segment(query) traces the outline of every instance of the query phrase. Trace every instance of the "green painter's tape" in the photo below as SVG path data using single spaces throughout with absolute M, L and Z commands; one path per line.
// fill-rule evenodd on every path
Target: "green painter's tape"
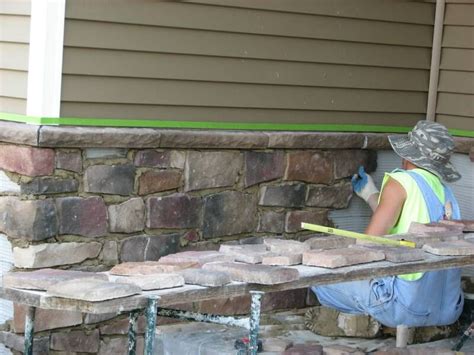
M 74 118 L 62 117 L 58 118 L 25 116 L 16 114 L 4 113 L 0 113 L 0 120 L 6 120 L 10 121 L 41 125 L 84 126 L 154 128 L 200 129 L 250 130 L 259 131 L 316 131 L 339 132 L 369 132 L 392 133 L 407 133 L 412 127 L 373 125 L 329 124 L 306 124 L 264 123 L 219 122 L 201 121 L 180 121 L 158 120 L 107 119 L 101 118 Z M 450 129 L 451 134 L 457 136 L 474 137 L 474 130 L 466 130 Z

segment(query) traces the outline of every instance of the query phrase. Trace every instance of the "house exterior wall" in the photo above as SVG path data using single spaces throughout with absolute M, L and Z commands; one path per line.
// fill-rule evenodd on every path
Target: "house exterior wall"
M 28 61 L 31 0 L 0 0 L 0 112 L 20 114 L 26 114 L 27 83 L 28 69 Z
M 182 2 L 120 2 L 81 0 L 69 0 L 66 6 L 61 117 L 122 118 L 132 119 L 237 122 L 354 124 L 368 124 L 410 126 L 425 116 L 434 14 L 434 4 L 425 2 L 335 1 L 222 1 L 203 0 Z
M 436 114 L 436 121 L 444 124 L 451 128 L 469 130 L 474 130 L 474 2 L 467 0 L 448 0 L 446 5 L 440 69 L 440 73 Z

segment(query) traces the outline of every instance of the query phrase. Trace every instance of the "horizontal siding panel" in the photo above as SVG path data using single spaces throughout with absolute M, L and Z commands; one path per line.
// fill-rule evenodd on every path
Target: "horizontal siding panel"
M 15 98 L 27 98 L 27 73 L 22 71 L 15 71 L 0 69 L 0 96 L 3 96 Z
M 471 4 L 447 4 L 446 7 L 444 23 L 446 25 L 459 25 L 474 26 L 474 2 Z
M 449 71 L 443 70 L 440 73 L 439 86 L 438 91 L 443 92 L 457 93 L 470 94 L 474 94 L 474 72 Z
M 8 97 L 4 97 L 0 96 L 0 112 L 8 113 L 21 114 L 25 115 L 26 113 L 26 99 L 21 99 Z
M 438 96 L 437 113 L 442 114 L 459 116 L 474 117 L 474 96 L 472 95 L 459 94 L 443 93 L 439 93 Z
M 441 69 L 453 70 L 468 71 L 474 71 L 474 50 L 468 49 L 463 49 L 443 48 L 441 58 L 441 63 L 440 65 Z
M 67 2 L 67 18 L 85 20 L 182 28 L 254 34 L 347 41 L 415 46 L 431 47 L 432 39 L 432 26 L 355 19 L 331 17 L 257 10 L 174 2 L 149 2 L 134 6 L 127 3 L 113 3 L 97 2 L 92 6 L 86 6 L 82 3 L 77 1 Z
M 474 117 L 466 117 L 450 115 L 441 114 L 437 114 L 436 117 L 436 122 L 438 122 L 442 124 L 451 129 L 456 129 L 474 131 Z
M 443 47 L 458 48 L 465 48 L 474 49 L 474 27 L 462 26 L 445 26 L 444 29 L 442 44 Z
M 11 42 L 28 43 L 29 39 L 30 17 L 26 16 L 6 15 L 0 15 L 0 41 Z
M 31 1 L 33 0 L 4 0 L 0 1 L 0 14 L 23 15 L 30 15 L 31 13 Z
M 382 89 L 410 91 L 426 91 L 430 73 L 426 70 L 398 69 L 387 68 L 292 62 L 283 62 L 275 61 L 198 56 L 122 51 L 66 47 L 64 51 L 63 73 L 99 76 L 117 76 L 121 77 L 170 79 L 263 84 L 355 88 Z
M 7 55 L 0 55 L 0 68 L 13 70 L 17 70 L 28 71 L 28 66 L 29 48 L 28 44 L 20 43 L 0 42 L 0 53 L 3 53 Z
M 61 117 L 95 117 L 133 119 L 188 121 L 240 122 L 251 123 L 274 123 L 311 124 L 317 123 L 326 124 L 378 124 L 402 126 L 412 126 L 419 120 L 424 119 L 424 114 L 414 114 L 374 112 L 352 112 L 305 110 L 284 110 L 268 109 L 213 107 L 183 106 L 116 104 L 73 102 L 61 102 Z
M 282 0 L 263 1 L 247 0 L 234 0 L 230 1 L 222 0 L 193 0 L 189 2 L 216 5 L 269 10 L 287 12 L 306 13 L 342 17 L 358 18 L 399 22 L 403 22 L 427 24 L 432 24 L 434 17 L 434 5 L 426 3 L 419 3 L 404 1 L 382 0 L 366 0 L 362 1 L 346 0 L 300 0 L 296 1 Z
M 425 69 L 429 68 L 431 52 L 429 48 L 396 46 L 331 41 L 310 39 L 302 39 L 257 35 L 250 35 L 204 31 L 106 23 L 72 20 L 68 20 L 65 29 L 65 42 L 66 46 L 130 50 L 151 52 L 174 53 L 277 60 L 332 63 L 359 65 L 418 68 Z
M 262 85 L 203 82 L 118 78 L 94 77 L 63 75 L 62 92 L 62 101 L 148 104 L 239 107 L 291 109 L 303 109 L 353 111 L 404 112 L 424 112 L 426 106 L 425 93 L 375 90 L 366 90 L 293 87 Z

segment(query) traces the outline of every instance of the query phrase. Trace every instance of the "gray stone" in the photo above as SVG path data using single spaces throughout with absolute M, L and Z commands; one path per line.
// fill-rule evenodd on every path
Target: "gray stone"
M 301 151 L 297 152 L 288 153 L 288 161 L 284 179 L 287 180 L 300 181 L 312 183 L 321 183 L 328 184 L 333 181 L 333 161 L 325 152 Z
M 105 203 L 101 197 L 90 197 L 86 198 L 76 197 L 67 197 L 56 199 L 56 204 L 59 214 L 59 234 L 68 234 L 79 235 L 89 237 L 95 237 L 104 236 L 107 232 L 107 213 Z
M 114 338 L 105 338 L 101 339 L 100 348 L 98 355 L 128 355 L 128 341 L 127 337 L 116 337 Z M 136 340 L 137 340 L 136 353 L 139 354 L 144 354 L 144 337 L 137 337 Z
M 328 249 L 343 248 L 348 247 L 356 243 L 356 239 L 331 235 L 331 236 L 320 235 L 307 239 L 304 243 L 310 246 L 311 249 Z
M 217 262 L 213 263 L 204 264 L 203 269 L 212 271 L 216 271 L 228 273 L 233 281 L 239 281 L 243 282 L 270 285 L 294 281 L 299 278 L 299 272 L 295 269 L 263 265 L 253 265 L 237 263 L 232 263 Z
M 21 185 L 21 194 L 31 194 L 36 195 L 61 193 L 76 192 L 78 191 L 79 184 L 77 180 L 73 179 L 42 178 L 34 178 L 31 182 Z
M 12 193 L 19 193 L 21 189 L 20 185 L 12 181 L 4 172 L 0 170 L 0 193 L 5 193 L 3 192 Z
M 83 167 L 82 166 L 82 156 L 80 151 L 65 151 L 57 150 L 56 153 L 56 168 L 64 170 L 72 171 L 77 173 L 82 172 Z
M 111 205 L 108 207 L 109 229 L 111 232 L 124 233 L 131 233 L 141 231 L 145 228 L 145 204 L 141 198 L 133 198 L 117 205 Z
M 77 280 L 74 280 L 58 283 L 48 288 L 47 292 L 49 296 L 68 298 L 94 302 L 107 300 L 130 296 L 141 292 L 140 288 L 134 285 L 128 284 L 111 282 L 92 279 L 81 279 Z
M 170 166 L 171 168 L 184 169 L 186 160 L 186 155 L 184 152 L 180 151 L 172 150 L 170 156 Z
M 95 278 L 103 280 L 107 280 L 107 276 L 103 274 L 70 270 L 48 269 L 43 269 L 30 272 L 9 272 L 3 276 L 3 287 L 38 290 L 45 290 L 56 283 L 74 279 L 85 278 Z
M 231 186 L 235 184 L 242 166 L 243 159 L 241 154 L 237 152 L 227 152 L 223 151 L 217 152 L 205 152 L 189 151 L 187 157 L 185 167 L 185 191 L 208 189 Z
M 246 187 L 254 185 L 262 182 L 274 180 L 283 177 L 285 166 L 284 155 L 282 151 L 273 152 L 269 153 L 265 152 L 257 152 L 251 151 L 249 152 L 245 152 L 245 178 L 244 183 Z
M 39 332 L 47 330 L 76 326 L 82 324 L 82 313 L 77 311 L 52 310 L 37 308 L 35 316 L 34 327 L 35 332 Z M 12 324 L 14 332 L 19 333 L 24 333 L 25 329 L 24 325 L 28 306 L 14 303 L 13 323 Z
M 164 191 L 176 189 L 181 186 L 182 175 L 181 171 L 173 170 L 167 170 L 155 171 L 151 170 L 145 172 L 139 176 L 138 181 L 139 190 L 138 191 L 139 195 L 146 195 Z
M 264 186 L 260 188 L 260 196 L 259 205 L 270 206 L 295 207 L 300 207 L 304 206 L 306 197 L 306 184 L 283 184 L 285 185 L 269 186 Z
M 257 232 L 283 233 L 285 224 L 285 213 L 283 212 L 267 211 L 263 211 L 260 216 Z
M 179 193 L 163 197 L 152 197 L 147 199 L 147 227 L 152 228 L 200 228 L 202 223 L 202 199 L 198 197 L 193 197 Z
M 293 233 L 302 230 L 301 225 L 302 222 L 315 224 L 322 225 L 328 225 L 329 223 L 327 215 L 327 210 L 308 210 L 306 211 L 291 211 L 286 213 L 285 230 L 286 232 Z
M 309 188 L 308 195 L 306 203 L 307 206 L 327 208 L 337 208 L 335 209 L 347 208 L 350 200 L 352 196 L 352 184 L 348 181 L 336 185 L 328 186 L 313 186 Z
M 166 234 L 168 235 L 149 236 L 145 235 L 139 236 L 133 236 L 123 240 L 120 253 L 120 258 L 122 262 L 137 262 L 149 260 L 154 261 L 158 260 L 162 256 L 177 252 L 179 250 L 180 234 Z
M 376 161 L 377 157 L 375 151 L 357 150 L 340 150 L 342 151 L 332 152 L 332 158 L 334 161 L 334 175 L 335 179 L 345 178 L 357 173 L 359 166 L 363 165 L 366 171 L 371 172 L 375 171 L 376 167 Z
M 117 158 L 125 158 L 127 154 L 127 149 L 117 148 L 89 148 L 85 149 L 85 157 L 88 159 L 99 159 L 110 158 L 108 159 Z
M 37 140 L 38 132 L 41 126 L 20 123 L 4 121 L 0 121 L 0 141 L 5 142 L 11 143 L 22 144 L 33 146 L 37 145 Z
M 464 227 L 464 225 L 457 224 L 437 223 L 432 223 L 424 224 L 415 222 L 411 222 L 408 232 L 410 234 L 414 234 L 418 236 L 428 236 L 432 237 L 436 236 L 443 240 L 447 237 L 453 237 L 462 236 Z
M 270 132 L 266 134 L 269 136 L 268 148 L 281 148 L 304 149 L 333 149 L 356 148 L 362 148 L 364 145 L 364 134 L 358 133 L 336 133 L 314 132 Z
M 182 252 L 168 255 L 161 257 L 159 261 L 161 263 L 167 264 L 190 263 L 190 262 L 195 263 L 199 265 L 203 265 L 207 263 L 213 262 L 224 261 L 233 261 L 234 259 L 231 255 L 227 255 L 216 251 L 185 251 L 187 252 Z
M 409 248 L 401 247 L 394 247 L 378 245 L 363 245 L 365 246 L 357 245 L 351 245 L 350 247 L 365 249 L 377 250 L 383 252 L 385 255 L 385 260 L 396 263 L 400 263 L 405 262 L 421 260 L 425 259 L 426 255 L 424 251 L 420 249 Z
M 53 201 L 48 199 L 46 200 L 22 201 L 15 197 L 0 197 L 0 231 L 6 234 L 11 238 L 19 238 L 31 241 L 38 241 L 50 238 L 56 236 L 58 232 L 58 219 L 56 209 Z
M 302 253 L 288 253 L 284 254 L 274 254 L 262 257 L 262 265 L 266 265 L 287 266 L 301 264 L 302 262 Z
M 422 249 L 429 253 L 437 255 L 451 255 L 455 256 L 460 255 L 474 255 L 474 243 L 468 241 L 462 240 L 457 240 L 455 241 L 448 241 L 435 243 L 425 244 L 423 245 Z
M 226 273 L 222 272 L 212 271 L 200 269 L 186 269 L 181 272 L 181 274 L 184 278 L 186 284 L 192 284 L 210 287 L 222 286 L 231 282 L 230 276 Z
M 294 240 L 285 239 L 269 238 L 265 238 L 264 243 L 267 247 L 272 253 L 281 254 L 300 254 L 310 249 L 310 246 L 304 243 Z
M 76 352 L 97 353 L 99 350 L 99 345 L 100 337 L 99 330 L 96 329 L 87 333 L 83 331 L 72 331 L 68 333 L 60 332 L 62 333 L 55 333 L 51 334 L 50 347 L 53 350 L 59 351 Z
M 132 194 L 134 190 L 135 168 L 131 165 L 125 164 L 127 165 L 94 165 L 87 168 L 85 172 L 84 179 L 85 179 L 84 186 L 85 193 L 86 192 L 121 195 L 127 196 Z
M 84 324 L 86 325 L 100 323 L 107 321 L 114 318 L 118 316 L 118 313 L 108 313 L 100 314 L 86 313 L 84 317 Z
M 254 231 L 257 223 L 257 198 L 255 195 L 243 193 L 235 191 L 228 191 L 212 195 L 206 197 L 204 201 L 203 238 L 207 239 L 221 236 L 245 233 Z
M 234 258 L 234 260 L 251 264 L 261 263 L 263 257 L 270 254 L 267 250 L 266 246 L 262 244 L 256 244 L 252 245 L 251 244 L 247 245 L 221 245 L 219 251 L 225 254 L 232 255 Z
M 175 272 L 189 268 L 199 267 L 199 264 L 197 262 L 175 263 L 165 263 L 154 261 L 146 261 L 144 262 L 127 262 L 119 264 L 113 267 L 109 272 L 112 275 L 117 275 L 134 276 L 155 274 L 164 273 L 171 273 Z
M 118 246 L 116 241 L 105 241 L 101 252 L 100 258 L 104 264 L 109 265 L 113 265 L 117 264 L 119 260 L 118 255 Z
M 86 243 L 80 243 L 73 242 L 69 243 L 54 243 L 34 245 L 24 248 L 14 247 L 13 250 L 14 266 L 20 268 L 42 268 L 61 265 L 76 264 L 88 259 L 97 257 L 101 248 L 101 244 L 96 242 Z
M 142 290 L 152 290 L 179 287 L 184 285 L 184 280 L 183 276 L 175 273 L 160 273 L 156 274 L 133 276 L 112 276 L 111 281 L 122 283 L 131 284 L 137 286 Z
M 21 353 L 24 351 L 24 336 L 12 333 L 5 331 L 0 331 L 0 343 L 6 346 L 11 349 Z M 49 337 L 45 336 L 36 336 L 33 341 L 34 346 L 32 354 L 35 355 L 45 355 L 49 354 Z
M 158 151 L 154 149 L 150 149 L 146 150 L 142 150 L 137 152 L 134 159 L 134 166 L 146 167 L 167 168 L 170 168 L 171 151 Z
M 371 250 L 365 249 L 365 250 L 354 248 L 338 248 L 340 249 L 316 250 L 310 250 L 303 253 L 303 264 L 305 265 L 329 268 L 333 268 L 377 261 L 384 260 L 385 256 L 383 252 L 375 250 Z

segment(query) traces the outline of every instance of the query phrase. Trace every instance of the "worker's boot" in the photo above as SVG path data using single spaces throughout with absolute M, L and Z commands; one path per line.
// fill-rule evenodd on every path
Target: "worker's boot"
M 371 317 L 367 315 L 357 315 L 340 312 L 334 309 L 322 306 L 309 308 L 305 315 L 305 324 L 306 328 L 319 335 L 328 336 L 342 336 L 353 337 L 374 338 L 379 335 L 381 328 L 381 324 Z

